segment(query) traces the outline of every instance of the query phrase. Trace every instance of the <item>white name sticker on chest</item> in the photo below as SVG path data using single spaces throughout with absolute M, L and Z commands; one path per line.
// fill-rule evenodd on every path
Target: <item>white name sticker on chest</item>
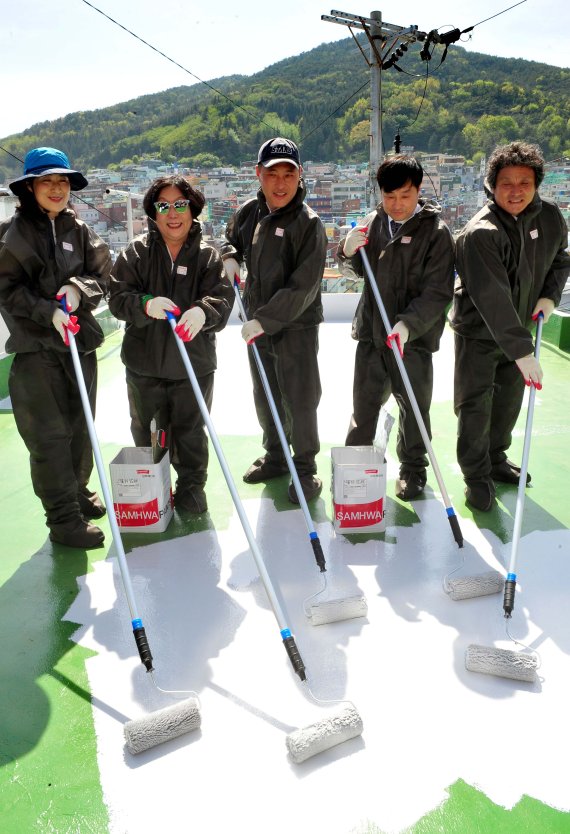
M 275 236 L 282 237 L 284 236 L 284 229 L 280 227 L 277 227 L 275 230 Z
M 530 231 L 530 235 L 531 239 L 537 239 L 538 237 L 538 230 L 536 229 L 534 229 Z
M 187 266 L 178 265 L 176 270 L 177 274 L 182 275 L 186 275 L 187 273 Z
M 62 248 L 65 250 L 69 251 L 73 251 L 73 246 L 71 243 L 67 242 L 63 242 L 62 244 Z
M 403 236 L 401 239 L 401 243 L 404 244 L 410 244 L 412 240 L 412 237 L 410 236 Z

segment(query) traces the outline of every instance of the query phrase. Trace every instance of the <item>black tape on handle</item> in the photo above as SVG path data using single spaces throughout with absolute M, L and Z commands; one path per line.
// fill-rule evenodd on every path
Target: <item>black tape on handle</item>
M 510 618 L 514 607 L 516 588 L 516 580 L 512 579 L 508 579 L 505 581 L 504 598 L 503 606 L 505 618 Z
M 459 547 L 459 548 L 463 548 L 464 541 L 457 516 L 454 514 L 449 514 L 448 518 L 452 531 L 455 540 Z
M 153 671 L 152 659 L 153 659 L 144 627 L 140 627 L 133 629 L 133 632 L 141 660 L 143 664 L 148 672 Z
M 315 538 L 311 537 L 311 543 L 316 562 L 321 572 L 326 572 L 326 564 L 321 544 L 319 538 L 315 536 Z
M 290 660 L 296 673 L 302 681 L 306 680 L 305 666 L 298 650 L 293 636 L 290 636 L 282 640 Z

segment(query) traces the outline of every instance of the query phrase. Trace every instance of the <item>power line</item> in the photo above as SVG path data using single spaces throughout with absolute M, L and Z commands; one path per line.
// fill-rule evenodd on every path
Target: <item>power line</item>
M 86 0 L 80 0 L 85 4 L 117 26 L 170 62 L 226 100 L 236 108 L 241 110 L 256 121 L 267 126 L 273 131 L 276 129 L 273 126 L 261 119 L 254 113 L 236 102 L 229 96 L 215 87 L 210 83 L 202 79 L 194 73 L 145 40 L 141 37 L 91 3 Z
M 323 125 L 349 101 L 371 83 L 368 78 L 365 83 L 349 96 L 334 110 L 314 128 L 310 132 L 306 134 L 302 137 L 302 141 L 304 141 L 310 136 L 314 133 Z
M 527 0 L 521 0 L 517 3 L 492 16 L 485 19 L 470 27 L 470 30 L 464 30 L 469 31 L 478 26 L 486 22 L 499 16 L 521 4 L 527 2 Z

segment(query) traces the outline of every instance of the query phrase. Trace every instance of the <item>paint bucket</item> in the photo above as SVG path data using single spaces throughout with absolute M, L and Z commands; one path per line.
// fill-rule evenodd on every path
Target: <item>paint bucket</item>
M 168 449 L 162 449 L 162 456 L 154 463 L 152 447 L 128 447 L 122 449 L 110 463 L 110 471 L 114 508 L 119 530 L 132 533 L 152 533 L 163 532 L 167 527 L 173 515 L 173 501 L 170 472 L 170 462 Z
M 331 448 L 332 477 L 331 486 L 333 509 L 334 529 L 345 534 L 356 534 L 372 532 L 383 532 L 385 528 L 386 464 L 382 455 L 376 446 L 346 446 Z

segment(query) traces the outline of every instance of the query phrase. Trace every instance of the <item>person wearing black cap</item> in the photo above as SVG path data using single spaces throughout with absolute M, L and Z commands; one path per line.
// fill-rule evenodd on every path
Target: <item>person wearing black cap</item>
M 11 190 L 20 199 L 14 217 L 0 226 L 0 310 L 10 334 L 6 344 L 6 352 L 15 354 L 9 377 L 9 389 L 16 426 L 29 451 L 33 489 L 43 505 L 52 542 L 83 549 L 100 546 L 104 540 L 104 533 L 89 520 L 105 515 L 105 508 L 96 493 L 89 490 L 88 485 L 93 466 L 92 448 L 68 343 L 67 328 L 72 318 L 77 328 L 76 342 L 93 413 L 95 409 L 97 378 L 96 348 L 103 342 L 103 333 L 92 312 L 103 298 L 112 261 L 107 245 L 68 209 L 70 191 L 82 190 L 88 183 L 81 173 L 72 169 L 66 155 L 61 150 L 43 147 L 30 150 L 25 157 L 23 175 L 10 183 Z M 65 301 L 70 317 L 63 311 L 61 298 Z
M 112 270 L 109 307 L 116 317 L 127 322 L 121 356 L 125 366 L 133 438 L 137 446 L 150 446 L 150 421 L 157 416 L 166 434 L 172 462 L 177 475 L 174 503 L 178 512 L 200 514 L 207 511 L 206 483 L 209 452 L 203 418 L 167 318 L 167 312 L 179 317 L 176 331 L 184 342 L 207 407 L 212 407 L 216 358 L 216 335 L 227 323 L 234 301 L 234 292 L 224 272 L 218 252 L 203 241 L 199 216 L 205 204 L 204 194 L 192 187 L 187 179 L 178 175 L 155 178 L 144 196 L 143 206 L 148 217 L 149 233 L 134 239 L 118 258 Z
M 303 202 L 306 194 L 298 149 L 294 142 L 280 136 L 265 142 L 259 150 L 256 171 L 260 184 L 258 196 L 241 206 L 230 219 L 226 229 L 226 242 L 221 249 L 226 273 L 232 282 L 239 276 L 240 264 L 245 261 L 247 272 L 243 301 L 248 320 L 242 327 L 242 337 L 249 344 L 255 340 L 287 438 L 293 450 L 293 459 L 305 498 L 309 500 L 317 497 L 322 489 L 322 482 L 316 475 L 316 456 L 320 449 L 317 419 L 321 390 L 318 362 L 318 325 L 323 319 L 320 290 L 326 255 L 327 238 L 321 219 Z M 286 460 L 254 357 L 250 350 L 249 357 L 256 411 L 263 433 L 264 455 L 255 460 L 242 478 L 247 484 L 264 482 L 288 472 Z M 299 503 L 294 484 L 290 483 L 288 494 L 292 503 Z

